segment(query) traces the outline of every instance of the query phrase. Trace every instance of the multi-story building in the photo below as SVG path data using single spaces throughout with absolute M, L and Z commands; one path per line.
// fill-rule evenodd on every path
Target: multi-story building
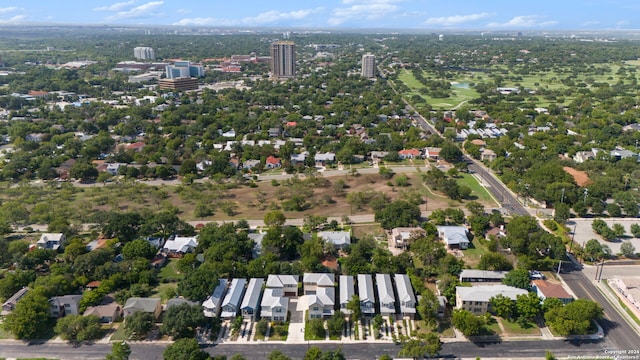
M 186 77 L 188 78 L 164 79 L 160 79 L 158 82 L 159 89 L 164 90 L 171 90 L 182 91 L 197 90 L 199 87 L 198 79 L 194 78 Z
M 368 53 L 362 56 L 362 63 L 361 74 L 363 77 L 370 78 L 374 78 L 375 76 L 375 56 L 372 54 Z
M 291 41 L 279 41 L 271 44 L 271 69 L 273 76 L 288 78 L 295 77 L 296 73 L 296 61 L 295 44 Z
M 167 65 L 165 69 L 166 73 L 166 78 L 171 79 L 183 78 L 196 77 L 200 77 L 204 76 L 204 67 L 200 64 L 193 64 L 188 61 L 175 61 L 173 65 Z
M 154 49 L 150 47 L 135 47 L 134 50 L 134 56 L 136 59 L 147 60 L 151 60 L 155 59 L 155 56 Z

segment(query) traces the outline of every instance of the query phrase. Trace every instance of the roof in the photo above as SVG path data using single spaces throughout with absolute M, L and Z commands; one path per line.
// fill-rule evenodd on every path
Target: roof
M 281 163 L 280 159 L 273 156 L 270 156 L 266 158 L 266 163 L 269 164 L 279 164 Z
M 463 281 L 462 279 L 466 278 L 489 279 L 500 279 L 498 280 L 504 279 L 507 273 L 506 271 L 492 271 L 482 270 L 468 269 L 464 269 L 460 274 L 460 280 Z
M 10 304 L 14 304 L 22 298 L 22 297 L 31 289 L 27 287 L 23 287 L 23 288 L 19 290 L 14 294 L 6 301 L 3 304 L 3 306 Z
M 154 313 L 158 304 L 160 303 L 161 298 L 150 298 L 132 297 L 127 300 L 123 309 L 126 310 L 134 310 L 147 312 Z
M 260 299 L 262 292 L 262 287 L 264 283 L 264 279 L 260 278 L 253 278 L 249 281 L 246 292 L 241 305 L 241 309 L 249 308 L 254 309 L 258 308 Z
M 189 304 L 187 305 L 194 306 L 199 305 L 199 303 L 197 302 L 192 301 L 179 297 L 174 298 L 170 299 L 166 302 L 165 309 L 168 309 L 174 306 L 179 306 L 185 304 Z
M 417 156 L 415 155 L 420 155 L 420 151 L 416 149 L 404 149 L 397 152 L 401 155 L 412 155 Z
M 334 161 L 336 156 L 335 153 L 329 152 L 325 152 L 327 153 L 316 153 L 314 156 L 314 160 L 317 161 Z
M 265 289 L 261 303 L 261 306 L 273 308 L 273 307 L 280 306 L 288 309 L 288 298 L 284 297 L 282 289 L 276 288 L 268 288 Z
M 214 289 L 211 296 L 210 296 L 203 302 L 202 306 L 208 309 L 217 309 L 220 305 L 226 289 L 228 282 L 226 279 L 219 279 L 218 285 Z
M 479 286 L 465 287 L 456 287 L 457 296 L 464 301 L 473 301 L 488 302 L 493 297 L 499 295 L 503 295 L 515 301 L 518 295 L 526 295 L 529 291 L 505 285 L 477 285 Z
M 222 306 L 231 305 L 236 307 L 236 308 L 240 306 L 240 302 L 244 293 L 244 288 L 246 284 L 246 279 L 237 278 L 232 280 L 230 287 L 223 301 Z
M 323 287 L 318 289 L 314 295 L 307 295 L 307 304 L 310 305 L 314 304 L 318 304 L 322 306 L 333 306 L 335 303 L 335 287 Z
M 74 304 L 78 304 L 83 295 L 65 295 L 63 296 L 59 296 L 53 297 L 50 299 L 50 303 L 57 303 L 57 305 L 69 304 L 76 303 Z
M 425 230 L 419 227 L 400 227 L 396 228 L 392 228 L 392 236 L 395 237 L 400 236 L 403 240 L 407 240 L 411 238 L 411 236 L 415 235 L 417 236 L 421 236 L 425 234 Z
M 375 303 L 375 299 L 373 287 L 373 280 L 371 274 L 358 274 L 357 277 L 360 302 L 368 302 Z
M 389 274 L 376 274 L 376 282 L 378 293 L 379 299 L 382 304 L 387 304 L 394 303 L 395 299 L 391 282 L 391 278 Z
M 546 280 L 533 280 L 532 283 L 537 289 L 540 293 L 544 295 L 545 298 L 550 298 L 567 299 L 574 298 L 564 289 L 563 285 L 552 283 Z
M 43 233 L 41 236 L 39 241 L 37 242 L 57 241 L 63 241 L 64 237 L 64 234 L 60 233 Z
M 354 280 L 353 276 L 340 275 L 339 280 L 340 303 L 346 303 L 352 299 L 355 293 L 354 290 Z
M 105 305 L 100 305 L 93 307 L 88 307 L 82 316 L 94 315 L 100 317 L 108 317 L 113 316 L 115 312 L 120 310 L 120 306 L 117 303 L 113 302 Z
M 455 245 L 463 243 L 469 243 L 468 232 L 466 228 L 462 226 L 438 226 L 437 228 L 439 233 L 444 239 L 448 245 Z
M 319 237 L 326 241 L 335 244 L 333 245 L 338 245 L 343 246 L 341 245 L 351 244 L 351 236 L 350 232 L 344 231 L 323 231 L 318 233 L 318 237 Z
M 398 298 L 400 302 L 407 302 L 411 301 L 415 304 L 416 299 L 413 290 L 410 280 L 407 274 L 395 274 L 394 277 L 398 294 Z
M 186 253 L 196 247 L 198 243 L 197 237 L 176 237 L 172 240 L 167 240 L 163 248 L 169 251 Z
M 273 274 L 268 276 L 267 281 L 267 288 L 280 288 L 286 286 L 291 287 L 298 286 L 299 279 L 299 275 L 275 275 Z
M 318 286 L 327 287 L 333 287 L 335 280 L 334 274 L 326 273 L 304 273 L 303 278 L 303 283 L 313 283 Z

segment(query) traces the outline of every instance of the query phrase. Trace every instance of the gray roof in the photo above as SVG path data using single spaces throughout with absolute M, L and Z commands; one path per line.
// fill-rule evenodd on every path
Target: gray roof
M 156 310 L 156 305 L 160 302 L 161 298 L 150 298 L 132 297 L 127 300 L 123 309 L 125 310 L 129 309 L 141 311 L 150 313 L 154 313 Z
M 503 295 L 515 301 L 518 295 L 526 295 L 529 291 L 505 285 L 478 285 L 480 286 L 464 287 L 456 287 L 457 296 L 463 301 L 471 301 L 488 302 L 493 297 L 499 295 Z
M 412 301 L 415 305 L 416 300 L 410 280 L 407 274 L 395 274 L 394 277 L 398 294 L 398 298 L 400 302 L 408 302 Z
M 392 284 L 391 282 L 391 278 L 389 274 L 376 274 L 376 282 L 378 293 L 379 301 L 383 304 L 387 304 L 394 303 L 395 301 Z
M 498 280 L 504 279 L 507 273 L 506 271 L 492 271 L 482 270 L 468 269 L 464 269 L 460 274 L 459 278 L 461 282 L 466 278 L 486 279 L 490 280 L 495 279 L 500 279 Z
M 197 302 L 192 301 L 182 298 L 173 298 L 171 299 L 170 299 L 166 302 L 165 309 L 168 309 L 174 306 L 179 306 L 183 304 L 187 304 L 191 306 L 201 305 Z
M 262 287 L 264 283 L 264 279 L 260 278 L 252 278 L 249 282 L 247 288 L 244 298 L 241 305 L 241 309 L 249 308 L 253 309 L 257 309 L 259 306 L 262 293 Z
M 350 232 L 344 231 L 325 231 L 321 232 L 318 232 L 318 236 L 324 240 L 333 244 L 336 245 L 342 246 L 347 244 L 351 244 L 351 236 Z
M 318 286 L 329 287 L 334 287 L 335 278 L 334 274 L 330 273 L 304 273 L 303 278 L 303 283 L 313 283 Z
M 246 279 L 236 278 L 232 280 L 232 281 L 229 289 L 223 301 L 222 306 L 229 305 L 240 306 L 240 301 L 244 292 L 244 288 L 246 284 Z
M 228 283 L 227 279 L 219 279 L 219 284 L 215 287 L 211 296 L 204 301 L 202 305 L 206 310 L 210 310 L 214 312 L 218 311 Z
M 72 303 L 78 304 L 80 300 L 82 297 L 82 295 L 66 295 L 62 296 L 58 296 L 50 298 L 50 303 L 54 303 L 58 305 L 69 304 L 74 304 Z
M 280 275 L 270 274 L 267 279 L 267 287 L 270 288 L 275 287 L 280 288 L 286 286 L 292 286 L 290 287 L 297 286 L 299 281 L 299 275 Z
M 467 229 L 462 226 L 438 226 L 437 228 L 439 233 L 442 234 L 448 245 L 457 245 L 463 243 L 469 243 L 468 235 Z
M 367 302 L 375 303 L 375 297 L 373 287 L 373 280 L 371 274 L 358 274 L 357 277 L 360 302 Z
M 353 297 L 355 293 L 354 290 L 354 280 L 353 276 L 341 275 L 339 279 L 340 303 L 348 303 Z

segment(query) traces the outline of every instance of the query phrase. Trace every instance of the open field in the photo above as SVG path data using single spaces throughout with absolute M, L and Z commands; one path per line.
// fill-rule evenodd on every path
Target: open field
M 466 101 L 476 98 L 478 95 L 477 91 L 472 88 L 464 86 L 470 82 L 477 82 L 479 78 L 473 78 L 469 75 L 462 76 L 453 81 L 452 90 L 452 96 L 448 98 L 435 98 L 422 95 L 417 91 L 423 87 L 423 86 L 413 75 L 412 73 L 406 70 L 402 70 L 398 78 L 401 81 L 411 89 L 411 92 L 405 95 L 410 97 L 417 94 L 423 98 L 435 109 L 451 109 Z M 425 78 L 429 78 L 431 74 L 425 73 Z

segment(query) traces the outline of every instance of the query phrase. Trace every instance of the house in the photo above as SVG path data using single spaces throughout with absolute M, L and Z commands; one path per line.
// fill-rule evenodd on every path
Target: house
M 46 134 L 42 133 L 30 133 L 25 136 L 25 140 L 27 141 L 40 142 L 44 141 Z
M 373 287 L 373 280 L 371 274 L 357 274 L 358 293 L 360 301 L 361 314 L 365 315 L 369 315 L 373 316 L 375 312 L 375 306 L 376 302 Z
M 439 295 L 441 296 L 437 296 L 438 304 L 437 316 L 438 318 L 442 318 L 445 316 L 446 310 L 446 306 L 448 302 L 447 298 L 445 296 Z
M 79 302 L 83 295 L 67 295 L 63 296 L 59 296 L 53 297 L 49 299 L 49 303 L 50 307 L 49 312 L 50 317 L 58 318 L 63 317 L 67 315 L 79 315 Z
M 426 147 L 425 150 L 425 154 L 426 158 L 433 160 L 439 160 L 440 158 L 440 156 L 441 148 L 433 147 Z
M 419 150 L 415 149 L 404 149 L 399 151 L 398 150 L 398 154 L 401 159 L 412 159 L 419 158 L 421 154 Z
M 616 161 L 618 161 L 622 159 L 631 158 L 637 158 L 638 156 L 637 154 L 631 151 L 624 149 L 620 148 L 616 148 L 610 152 L 610 156 Z
M 214 289 L 211 296 L 210 296 L 204 301 L 202 305 L 204 309 L 204 315 L 207 317 L 217 317 L 220 311 L 223 298 L 227 289 L 228 281 L 225 279 L 218 279 L 218 285 Z
M 560 300 L 564 305 L 574 300 L 573 298 L 565 289 L 561 284 L 552 283 L 546 280 L 531 280 L 532 291 L 536 292 L 539 297 L 543 301 L 548 298 L 556 298 Z
M 339 291 L 340 311 L 346 314 L 350 314 L 352 310 L 346 309 L 349 302 L 353 298 L 355 294 L 354 287 L 354 280 L 353 276 L 341 275 L 339 278 Z
M 142 142 L 136 142 L 134 143 L 128 144 L 126 147 L 127 150 L 131 150 L 137 152 L 139 152 L 143 150 L 145 146 L 146 145 Z
M 271 137 L 279 137 L 281 134 L 281 129 L 279 128 L 272 128 L 268 129 L 268 136 Z
M 182 237 L 176 236 L 175 238 L 167 240 L 163 248 L 163 251 L 170 254 L 183 254 L 191 252 L 197 247 L 198 243 L 197 237 Z
M 344 231 L 323 231 L 318 233 L 318 237 L 322 239 L 327 243 L 333 244 L 336 249 L 342 249 L 347 245 L 351 245 L 351 236 L 350 232 Z
M 390 238 L 389 239 L 389 246 L 397 248 L 406 248 L 411 240 L 426 235 L 425 230 L 419 227 L 401 227 L 392 229 Z
M 411 282 L 407 274 L 395 274 L 394 278 L 400 306 L 400 312 L 402 316 L 407 316 L 414 319 L 416 312 L 416 306 L 417 304 L 416 299 Z
M 36 247 L 44 249 L 56 250 L 61 247 L 62 247 L 66 239 L 65 235 L 61 233 L 43 233 L 40 238 L 36 243 Z
M 306 297 L 309 319 L 328 317 L 333 315 L 335 303 L 335 286 L 330 286 L 322 287 L 318 287 L 314 294 L 304 296 Z
M 153 314 L 156 320 L 159 318 L 162 311 L 161 298 L 152 298 L 132 297 L 127 300 L 123 308 L 124 318 L 126 318 L 140 311 Z
M 112 303 L 103 305 L 93 306 L 88 307 L 85 311 L 83 315 L 84 316 L 94 315 L 99 317 L 101 323 L 110 323 L 121 320 L 122 314 L 122 309 L 117 303 L 113 302 Z
M 318 166 L 326 166 L 326 165 L 334 163 L 336 159 L 336 157 L 335 153 L 331 152 L 328 152 L 324 153 L 316 153 L 314 156 L 315 165 Z
M 515 301 L 518 295 L 526 295 L 529 291 L 501 284 L 499 285 L 480 285 L 469 287 L 456 287 L 456 308 L 467 310 L 477 315 L 483 314 L 490 310 L 490 299 L 498 295 L 502 295 Z
M 470 243 L 468 237 L 468 231 L 465 227 L 461 226 L 438 226 L 437 228 L 439 236 L 445 243 L 449 249 L 467 249 Z
M 485 161 L 489 162 L 493 161 L 497 159 L 497 154 L 492 150 L 488 149 L 484 149 L 481 153 L 481 161 Z
M 197 302 L 188 300 L 182 297 L 176 297 L 166 301 L 165 308 L 164 306 L 165 311 L 172 307 L 176 306 L 180 306 L 184 304 L 188 304 L 190 306 L 197 306 L 201 305 Z
M 244 161 L 242 167 L 244 169 L 251 170 L 255 168 L 259 165 L 260 165 L 260 161 L 259 160 L 252 159 Z
M 7 315 L 14 310 L 16 305 L 18 301 L 24 297 L 30 290 L 30 288 L 26 287 L 24 287 L 18 291 L 2 304 L 2 311 L 0 315 L 4 316 Z
M 248 235 L 249 239 L 253 240 L 255 244 L 252 253 L 253 258 L 257 258 L 261 253 L 262 249 L 262 240 L 263 240 L 266 233 L 249 233 Z
M 299 154 L 292 154 L 290 157 L 291 164 L 294 166 L 298 164 L 304 164 L 309 153 L 305 151 Z
M 242 302 L 240 308 L 242 315 L 245 319 L 248 318 L 254 321 L 258 318 L 260 306 L 260 302 L 262 297 L 262 287 L 264 284 L 264 279 L 260 278 L 252 278 L 249 282 Z
M 376 274 L 376 283 L 380 308 L 380 312 L 382 316 L 388 315 L 392 315 L 396 314 L 395 302 L 395 298 L 391 281 L 391 278 L 389 274 Z
M 465 269 L 460 272 L 459 278 L 459 282 L 492 282 L 501 283 L 505 277 L 507 273 L 506 271 L 493 271 L 481 270 L 469 269 Z
M 594 160 L 596 158 L 596 154 L 597 153 L 592 150 L 590 151 L 579 151 L 573 156 L 573 160 L 577 163 L 583 163 L 586 161 L 590 160 Z
M 265 164 L 265 168 L 268 169 L 274 169 L 279 168 L 282 166 L 281 161 L 280 159 L 273 156 L 270 156 L 266 158 Z
M 328 273 L 304 273 L 303 278 L 303 291 L 305 295 L 312 295 L 316 293 L 320 288 L 327 287 L 334 287 L 335 278 L 334 274 Z
M 299 275 L 274 275 L 272 274 L 268 276 L 266 286 L 268 288 L 277 288 L 282 289 L 284 296 L 297 296 L 298 292 Z
M 241 303 L 241 301 L 245 291 L 246 279 L 237 279 L 233 279 L 225 297 L 222 303 L 222 307 L 221 318 L 225 319 L 229 319 L 234 318 L 237 316 Z
M 288 311 L 289 299 L 285 296 L 282 288 L 267 288 L 264 292 L 261 302 L 260 317 L 272 321 L 286 321 Z

